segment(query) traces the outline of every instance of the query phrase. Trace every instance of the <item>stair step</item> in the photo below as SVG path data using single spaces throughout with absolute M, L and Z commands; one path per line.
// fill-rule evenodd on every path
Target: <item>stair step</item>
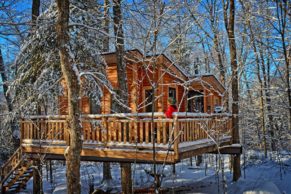
M 20 185 L 18 184 L 14 184 L 14 185 L 9 188 L 11 189 L 19 189 Z
M 27 179 L 27 177 L 22 177 L 17 180 L 22 181 L 28 180 Z
M 21 176 L 24 177 L 31 177 L 33 175 L 30 173 L 25 173 Z
M 24 182 L 20 181 L 17 181 L 13 184 L 17 184 L 20 185 Z
M 17 175 L 21 174 L 17 171 L 16 171 L 12 173 L 14 174 L 13 175 L 17 176 Z
M 33 168 L 31 169 L 26 170 L 26 174 L 27 172 L 31 173 L 35 170 Z
M 10 189 L 6 191 L 8 192 L 16 192 L 18 190 L 15 188 L 10 188 Z
M 21 166 L 16 170 L 20 172 L 24 170 L 24 168 L 25 167 Z

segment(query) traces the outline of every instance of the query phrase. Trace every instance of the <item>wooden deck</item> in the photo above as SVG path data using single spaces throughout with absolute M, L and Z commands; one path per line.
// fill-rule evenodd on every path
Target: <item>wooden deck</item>
M 155 113 L 152 119 L 151 113 L 140 113 L 136 114 L 82 115 L 83 137 L 83 148 L 81 154 L 82 160 L 99 161 L 131 162 L 148 163 L 153 163 L 153 134 L 155 128 L 156 130 L 155 140 L 156 154 L 156 161 L 159 163 L 174 163 L 178 162 L 182 159 L 207 152 L 212 152 L 217 150 L 217 146 L 230 144 L 231 140 L 231 129 L 232 127 L 230 115 L 222 114 L 209 115 L 207 114 L 183 113 L 177 113 L 173 119 L 164 118 L 163 113 Z M 28 154 L 32 157 L 35 154 L 43 154 L 49 159 L 64 159 L 64 154 L 65 150 L 69 144 L 70 135 L 66 129 L 66 116 L 31 116 L 20 121 L 21 131 L 21 140 L 22 152 Z
M 136 114 L 85 115 L 82 116 L 81 120 L 83 128 L 83 148 L 81 154 L 81 159 L 87 161 L 137 162 L 140 163 L 153 163 L 153 145 L 155 136 L 155 142 L 156 152 L 155 159 L 157 163 L 173 164 L 178 162 L 182 159 L 209 152 L 216 153 L 218 152 L 230 154 L 237 154 L 241 152 L 241 147 L 237 146 L 226 146 L 231 144 L 231 133 L 232 125 L 230 115 L 222 114 L 210 115 L 206 114 L 176 113 L 173 119 L 165 119 L 162 113 L 155 113 L 153 117 L 148 113 L 140 113 Z M 66 123 L 66 116 L 30 116 L 20 121 L 21 139 L 21 145 L 5 164 L 1 168 L 0 174 L 1 180 L 1 189 L 2 193 L 9 192 L 15 193 L 21 190 L 32 176 L 34 169 L 32 165 L 33 158 L 38 160 L 42 155 L 45 159 L 60 160 L 64 160 L 64 153 L 69 144 L 70 135 L 67 130 Z M 156 129 L 156 136 L 152 135 Z

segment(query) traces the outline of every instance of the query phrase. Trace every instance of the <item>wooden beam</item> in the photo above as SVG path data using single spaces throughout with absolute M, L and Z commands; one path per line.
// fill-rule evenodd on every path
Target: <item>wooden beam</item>
M 140 151 L 138 152 L 134 149 L 130 150 L 126 149 L 118 149 L 100 148 L 96 149 L 84 148 L 81 152 L 81 156 L 83 159 L 86 158 L 89 160 L 103 161 L 128 162 L 134 162 L 145 163 L 143 162 L 151 163 L 153 159 L 152 151 Z M 35 154 L 42 153 L 46 155 L 50 155 L 51 157 L 50 159 L 58 160 L 62 160 L 66 147 L 48 146 L 39 147 L 38 144 L 34 146 L 23 146 L 23 152 L 31 154 Z M 171 152 L 167 153 L 165 150 L 163 153 L 157 153 L 156 158 L 157 162 L 160 163 L 166 162 L 167 163 L 175 163 L 174 154 Z
M 220 148 L 219 149 L 219 153 L 222 154 L 229 154 L 233 155 L 242 154 L 242 148 L 241 144 L 239 147 L 236 143 L 235 145 L 227 145 Z M 209 153 L 211 153 L 218 154 L 218 150 L 216 149 L 215 151 Z
M 184 159 L 199 155 L 207 153 L 214 152 L 216 149 L 217 151 L 217 145 L 210 145 L 208 146 L 202 147 L 191 150 L 191 149 L 181 152 L 180 150 L 179 155 L 180 159 Z M 227 145 L 231 144 L 230 143 L 230 141 L 227 141 L 222 143 L 221 142 L 220 146 Z

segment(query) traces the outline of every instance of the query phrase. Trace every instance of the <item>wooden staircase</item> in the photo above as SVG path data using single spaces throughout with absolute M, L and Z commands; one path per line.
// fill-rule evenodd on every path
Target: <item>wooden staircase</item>
M 7 193 L 13 193 L 18 192 L 22 189 L 26 187 L 26 184 L 33 175 L 33 170 L 32 161 L 28 160 L 22 152 L 22 150 L 20 146 L 15 152 L 1 168 L 1 192 L 2 194 Z

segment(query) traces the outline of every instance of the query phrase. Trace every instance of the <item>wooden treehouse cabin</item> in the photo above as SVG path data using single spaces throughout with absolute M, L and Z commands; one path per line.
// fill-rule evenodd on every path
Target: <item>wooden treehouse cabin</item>
M 130 113 L 115 113 L 114 110 L 116 105 L 112 94 L 104 88 L 101 105 L 97 105 L 88 97 L 84 96 L 80 101 L 80 106 L 82 111 L 83 147 L 80 158 L 85 161 L 102 161 L 150 163 L 154 162 L 153 143 L 155 139 L 155 161 L 158 163 L 175 164 L 183 159 L 211 152 L 217 152 L 219 147 L 219 153 L 238 154 L 242 151 L 240 146 L 231 146 L 232 136 L 232 119 L 230 114 L 226 113 L 214 114 L 214 106 L 221 106 L 225 89 L 213 75 L 203 75 L 189 76 L 179 66 L 175 64 L 164 55 L 152 56 L 144 56 L 139 50 L 132 50 L 127 52 L 125 56 L 129 99 Z M 70 136 L 66 126 L 67 102 L 66 91 L 64 95 L 59 97 L 59 115 L 41 115 L 27 116 L 20 121 L 20 147 L 1 168 L 1 177 L 2 191 L 19 191 L 33 175 L 32 162 L 42 156 L 48 160 L 64 160 L 64 153 L 69 143 Z M 116 58 L 116 53 L 107 53 L 103 55 L 107 65 L 107 76 L 114 89 L 118 89 Z M 173 114 L 173 118 L 166 118 L 163 113 L 167 107 L 167 101 L 169 97 L 177 99 L 178 112 Z M 152 98 L 154 98 L 155 111 L 152 115 Z M 153 86 L 156 88 L 153 96 Z

